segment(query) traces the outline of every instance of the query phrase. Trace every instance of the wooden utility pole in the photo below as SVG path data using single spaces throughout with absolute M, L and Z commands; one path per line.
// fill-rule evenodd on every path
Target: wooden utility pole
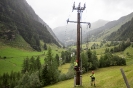
M 75 6 L 75 1 L 73 5 L 73 10 L 77 10 L 77 21 L 69 21 L 69 19 L 67 20 L 67 24 L 68 22 L 77 23 L 77 55 L 76 60 L 77 58 L 78 69 L 76 69 L 76 85 L 81 85 L 82 84 L 81 81 L 80 76 L 82 69 L 79 67 L 81 67 L 80 64 L 81 66 L 80 52 L 80 23 L 85 23 L 89 25 L 90 28 L 90 23 L 88 22 L 80 22 L 80 14 L 85 10 L 86 6 L 84 3 L 84 7 L 81 7 L 79 2 L 78 8 L 77 6 L 76 8 Z

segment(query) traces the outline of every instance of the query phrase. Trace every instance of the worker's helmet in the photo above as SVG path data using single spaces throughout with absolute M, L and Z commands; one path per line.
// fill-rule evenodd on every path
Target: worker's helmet
M 78 60 L 75 61 L 78 62 Z
M 94 71 L 92 71 L 92 74 L 94 74 Z

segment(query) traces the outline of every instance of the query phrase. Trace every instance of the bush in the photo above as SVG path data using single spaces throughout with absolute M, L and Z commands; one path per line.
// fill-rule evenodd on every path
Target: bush
M 129 52 L 125 53 L 128 55 L 126 56 L 130 56 Z
M 8 57 L 4 56 L 3 59 L 6 59 Z
M 121 66 L 126 65 L 126 60 L 123 58 L 121 58 L 119 57 L 116 63 L 118 64 L 116 65 L 123 65 Z
M 36 73 L 32 73 L 30 76 L 29 73 L 25 73 L 21 79 L 19 80 L 18 85 L 14 88 L 40 88 L 41 86 L 41 81 L 40 83 L 38 72 L 34 72 Z
M 66 75 L 66 78 L 69 79 L 73 78 L 74 74 L 74 72 L 72 71 L 68 71 Z
M 19 81 L 18 84 L 15 88 L 30 88 L 29 83 L 29 76 L 27 72 L 26 75 L 25 73 Z
M 67 73 L 66 74 L 66 79 L 70 79 L 73 78 L 75 70 L 74 69 L 73 65 L 71 63 L 71 65 Z
M 62 73 L 61 75 L 60 73 L 59 80 L 59 81 L 63 81 L 67 79 L 66 76 L 66 74 Z
M 105 55 L 100 57 L 99 63 L 100 63 L 99 67 L 104 67 L 113 66 L 117 66 L 126 65 L 126 61 L 125 58 L 121 58 L 121 57 L 114 55 L 116 56 L 114 56 L 110 54 L 105 54 Z
M 83 66 L 82 71 L 83 74 L 86 73 L 86 70 Z

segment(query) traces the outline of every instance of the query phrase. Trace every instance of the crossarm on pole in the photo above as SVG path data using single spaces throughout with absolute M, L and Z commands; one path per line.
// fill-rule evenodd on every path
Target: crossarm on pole
M 82 23 L 90 25 L 89 26 L 89 29 L 91 27 L 91 23 L 87 22 L 79 22 Z M 69 21 L 69 19 L 67 19 L 67 25 L 68 23 L 68 22 L 75 23 L 77 23 L 77 21 Z

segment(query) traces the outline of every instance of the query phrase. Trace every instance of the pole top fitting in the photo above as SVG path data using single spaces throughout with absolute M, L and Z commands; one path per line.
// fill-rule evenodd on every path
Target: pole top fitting
M 90 25 L 92 24 L 88 23 L 89 28 L 92 26 Z
M 80 2 L 78 6 L 80 9 L 81 2 Z
M 67 25 L 69 21 L 69 17 L 67 20 Z
M 84 2 L 84 10 L 86 8 L 86 4 Z
M 75 8 L 75 1 L 73 4 L 72 13 Z

